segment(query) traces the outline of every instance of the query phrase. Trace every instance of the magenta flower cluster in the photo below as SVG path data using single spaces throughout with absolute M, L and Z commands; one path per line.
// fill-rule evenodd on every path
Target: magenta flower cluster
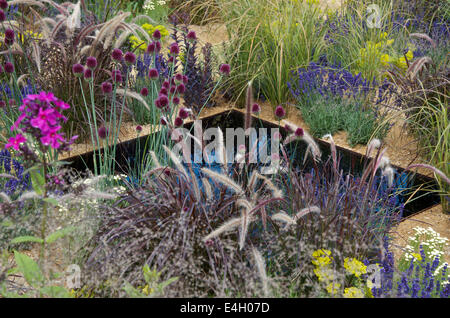
M 12 148 L 19 151 L 21 144 L 27 141 L 23 134 L 26 133 L 31 135 L 41 142 L 42 146 L 60 150 L 65 152 L 78 136 L 75 136 L 67 142 L 64 137 L 64 133 L 60 133 L 62 122 L 67 122 L 67 118 L 60 113 L 65 110 L 71 108 L 68 104 L 55 97 L 52 92 L 41 92 L 38 94 L 31 94 L 27 95 L 19 109 L 21 113 L 19 117 L 11 127 L 11 131 L 16 131 L 20 132 L 15 137 L 11 137 L 5 148 Z

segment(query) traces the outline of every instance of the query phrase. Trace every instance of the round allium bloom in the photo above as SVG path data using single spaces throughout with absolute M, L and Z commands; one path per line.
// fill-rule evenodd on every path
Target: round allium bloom
M 159 73 L 157 69 L 153 68 L 152 67 L 149 71 L 149 77 L 151 80 L 155 80 L 158 79 L 159 75 Z
M 195 31 L 190 31 L 188 32 L 186 37 L 189 42 L 193 42 L 197 39 Z
M 87 58 L 86 62 L 86 66 L 90 69 L 95 69 L 97 66 L 97 59 L 95 57 L 91 56 Z
M 161 38 L 161 34 L 160 30 L 156 29 L 153 33 L 152 35 L 153 39 L 158 40 L 158 42 Z
M 3 10 L 0 10 L 0 23 L 4 22 L 6 20 L 6 16 Z
M 142 132 L 143 129 L 142 126 L 138 125 L 137 127 L 136 125 L 136 130 L 138 133 Z
M 175 122 L 174 120 L 174 125 L 177 127 L 179 127 L 183 125 L 183 119 L 179 117 L 176 117 Z
M 188 82 L 188 77 L 185 75 L 183 75 L 183 83 L 186 85 Z
M 112 88 L 113 88 L 111 83 L 109 82 L 103 82 L 101 85 L 101 89 L 104 94 L 107 94 L 112 92 Z
M 179 53 L 179 47 L 177 43 L 176 42 L 171 44 L 169 50 L 170 50 L 170 54 L 174 56 L 178 55 Z
M 105 127 L 103 126 L 98 129 L 98 136 L 102 139 L 106 139 L 108 135 L 108 129 Z
M 145 97 L 148 96 L 149 92 L 148 88 L 147 87 L 143 87 L 140 92 L 141 95 Z
M 123 52 L 119 49 L 117 48 L 113 50 L 111 55 L 113 60 L 117 61 L 121 61 L 123 57 Z
M 222 74 L 227 75 L 230 73 L 231 69 L 230 70 L 230 65 L 228 64 L 221 64 L 219 68 L 219 70 Z
M 122 82 L 123 78 L 122 80 L 122 75 L 120 70 L 113 70 L 113 73 L 112 71 L 111 75 L 113 82 Z
M 5 31 L 5 44 L 10 45 L 12 45 L 14 42 L 15 34 L 13 30 L 9 28 L 8 27 Z
M 174 96 L 176 97 L 173 97 L 172 101 L 174 105 L 178 105 L 180 102 L 180 98 L 178 96 Z
M 84 71 L 84 79 L 89 80 L 91 80 L 93 77 L 93 73 L 91 69 L 90 68 L 86 68 Z
M 257 114 L 259 114 L 261 112 L 261 108 L 259 104 L 255 103 L 252 106 L 252 110 L 251 108 L 252 113 Z
M 146 50 L 148 54 L 152 54 L 154 53 L 156 49 L 155 44 L 153 41 L 152 43 L 151 43 L 147 46 L 147 50 Z
M 4 68 L 5 72 L 10 74 L 14 72 L 14 66 L 11 62 L 7 62 L 4 64 Z
M 286 113 L 284 108 L 280 105 L 276 107 L 275 112 L 275 116 L 279 119 L 281 119 L 285 117 Z
M 8 2 L 5 0 L 0 0 L 0 9 L 7 9 L 8 7 Z
M 136 61 L 136 56 L 135 54 L 131 52 L 127 52 L 126 54 L 125 52 L 124 59 L 126 64 L 130 66 L 131 65 L 133 65 Z
M 164 108 L 164 107 L 168 106 L 169 102 L 169 100 L 167 96 L 165 95 L 160 95 L 157 100 L 159 100 L 160 107 Z
M 155 50 L 156 52 L 160 52 L 161 48 L 161 43 L 157 41 L 156 43 L 155 41 Z
M 72 70 L 75 76 L 80 77 L 82 76 L 84 72 L 84 66 L 78 63 L 73 65 Z
M 299 127 L 299 129 L 298 127 L 295 131 L 295 136 L 298 137 L 302 137 L 304 135 L 304 131 L 303 129 Z
M 170 56 L 167 61 L 167 62 L 169 65 L 173 64 L 175 60 L 173 56 Z
M 170 85 L 170 83 L 166 80 L 165 80 L 162 85 L 162 87 L 165 87 L 163 88 L 169 89 Z
M 161 125 L 166 126 L 167 125 L 167 121 L 165 117 L 161 117 L 160 121 Z
M 1 100 L 0 101 L 0 108 L 5 108 L 6 106 L 6 105 L 5 101 Z
M 184 108 L 180 108 L 179 112 L 179 116 L 181 119 L 185 119 L 189 117 L 189 112 Z
M 169 90 L 170 93 L 173 94 L 176 92 L 176 86 L 171 86 Z
M 168 91 L 166 87 L 162 87 L 159 92 L 159 95 L 166 95 L 166 96 L 168 95 Z
M 174 76 L 174 80 L 175 84 L 178 84 L 182 82 L 183 80 L 183 75 L 179 73 L 178 73 Z
M 184 84 L 182 83 L 180 83 L 176 88 L 176 92 L 179 94 L 184 94 L 184 93 L 186 90 L 186 88 Z
M 4 33 L 5 37 L 5 39 L 11 39 L 13 40 L 15 36 L 15 35 L 14 31 L 10 28 L 7 28 Z

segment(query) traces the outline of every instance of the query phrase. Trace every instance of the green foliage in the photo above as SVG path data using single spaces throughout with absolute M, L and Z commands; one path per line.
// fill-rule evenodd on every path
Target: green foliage
M 366 144 L 373 138 L 383 139 L 387 134 L 391 125 L 385 121 L 385 117 L 378 114 L 373 110 L 370 109 L 364 110 L 362 101 L 355 101 L 351 102 L 347 100 L 338 98 L 330 99 L 324 99 L 318 94 L 307 102 L 301 102 L 298 107 L 301 109 L 302 117 L 308 126 L 311 134 L 315 137 L 320 138 L 327 134 L 333 134 L 342 130 L 347 132 L 347 141 L 352 146 L 359 144 Z
M 318 22 L 325 16 L 315 3 L 307 1 L 288 2 L 284 1 L 254 0 L 238 1 L 219 1 L 220 11 L 223 15 L 230 40 L 226 50 L 227 61 L 233 68 L 227 84 L 237 99 L 242 99 L 247 83 L 252 80 L 261 90 L 258 94 L 263 94 L 274 105 L 280 104 L 289 100 L 289 91 L 286 85 L 293 70 L 306 65 L 311 61 L 317 61 L 320 55 L 324 53 L 325 43 L 326 24 Z M 291 12 L 296 12 L 295 16 Z
M 177 280 L 179 278 L 174 277 L 162 282 L 160 280 L 161 273 L 155 269 L 151 270 L 149 266 L 145 265 L 142 269 L 144 278 L 146 285 L 142 288 L 136 288 L 132 286 L 132 285 L 128 283 L 124 286 L 124 290 L 129 297 L 155 297 L 162 295 L 165 288 L 169 285 Z

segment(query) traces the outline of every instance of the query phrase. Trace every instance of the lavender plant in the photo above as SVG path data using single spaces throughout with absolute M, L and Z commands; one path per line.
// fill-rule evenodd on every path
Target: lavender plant
M 392 94 L 392 87 L 386 82 L 381 85 L 377 84 L 374 78 L 372 82 L 363 78 L 361 73 L 354 75 L 350 72 L 337 66 L 328 67 L 326 61 L 319 64 L 311 62 L 307 68 L 302 68 L 292 72 L 291 81 L 287 84 L 292 95 L 296 98 L 303 117 L 309 126 L 312 133 L 315 137 L 320 137 L 326 134 L 333 134 L 340 130 L 348 131 L 348 141 L 352 146 L 358 143 L 367 144 L 371 138 L 377 137 L 381 139 L 386 136 L 390 126 L 387 120 L 388 112 L 382 108 Z M 373 102 L 375 106 L 368 106 Z

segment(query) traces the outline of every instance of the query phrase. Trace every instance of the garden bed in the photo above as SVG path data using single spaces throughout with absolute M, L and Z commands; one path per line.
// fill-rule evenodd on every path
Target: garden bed
M 414 215 L 439 204 L 439 196 L 431 193 L 429 191 L 437 188 L 436 184 L 433 178 L 418 173 L 406 172 L 404 168 L 394 165 L 393 167 L 396 171 L 396 179 L 403 175 L 407 177 L 407 185 L 403 187 L 411 190 L 401 195 L 401 202 L 406 203 L 403 217 L 410 217 Z M 202 125 L 203 129 L 214 127 L 219 127 L 224 131 L 228 128 L 244 127 L 244 115 L 241 111 L 233 109 L 201 117 Z M 356 177 L 361 175 L 364 167 L 364 162 L 368 162 L 368 158 L 355 151 L 337 145 L 338 157 L 341 158 L 340 165 L 344 172 Z M 118 151 L 116 158 L 118 173 L 126 173 L 130 163 L 136 155 L 137 150 L 137 138 L 123 141 L 117 145 Z M 302 171 L 306 171 L 312 168 L 311 162 L 307 161 L 306 165 L 302 164 L 306 149 L 306 144 L 299 142 L 288 145 L 287 152 L 291 155 L 295 148 L 296 154 L 295 158 L 291 158 Z M 92 170 L 93 168 L 93 151 L 77 156 L 69 157 L 64 160 L 72 163 L 69 166 L 79 170 L 83 170 L 87 167 Z M 276 123 L 255 117 L 253 117 L 253 123 L 256 127 L 273 128 L 279 128 L 281 133 L 286 137 L 286 133 L 283 128 Z M 322 152 L 322 160 L 327 161 L 330 154 L 331 144 L 325 140 L 316 139 Z M 149 135 L 144 134 L 139 137 L 141 145 L 144 145 Z M 190 130 L 193 124 L 187 121 L 184 126 Z

